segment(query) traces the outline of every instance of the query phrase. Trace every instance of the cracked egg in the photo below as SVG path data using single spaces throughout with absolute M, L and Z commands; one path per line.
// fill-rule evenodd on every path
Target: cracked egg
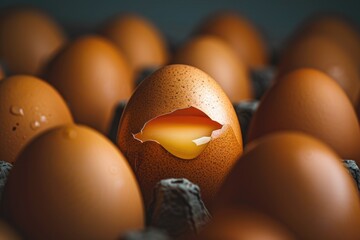
M 168 152 L 177 157 L 183 159 L 193 159 L 200 155 L 211 139 L 211 135 L 214 130 L 221 129 L 222 125 L 217 122 L 212 120 L 200 110 L 191 106 L 190 108 L 175 110 L 174 112 L 157 117 L 147 122 L 141 132 L 134 135 L 134 138 L 142 142 L 151 141 L 156 142 L 165 148 Z
M 235 112 L 229 99 L 217 82 L 204 72 L 191 66 L 177 64 L 163 67 L 148 77 L 136 90 L 130 99 L 125 109 L 120 122 L 117 141 L 120 148 L 128 160 L 136 175 L 142 191 L 146 206 L 150 203 L 152 196 L 152 190 L 158 181 L 167 178 L 186 178 L 193 182 L 201 187 L 203 200 L 211 205 L 212 199 L 229 171 L 242 152 L 242 143 L 240 127 Z

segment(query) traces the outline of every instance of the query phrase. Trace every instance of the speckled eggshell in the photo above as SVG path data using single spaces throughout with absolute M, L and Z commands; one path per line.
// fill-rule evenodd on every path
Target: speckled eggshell
M 0 16 L 0 58 L 3 62 L 8 70 L 13 74 L 23 74 L 38 75 L 42 72 L 43 68 L 47 62 L 65 43 L 66 39 L 62 30 L 46 13 L 34 8 L 14 8 L 12 9 L 5 9 Z
M 345 239 L 358 239 L 360 235 L 360 211 L 359 194 L 354 181 L 337 154 L 324 143 L 308 135 L 294 132 L 281 132 L 266 136 L 247 145 L 244 153 L 232 170 L 219 192 L 216 205 L 218 209 L 233 207 L 241 209 L 245 205 L 274 219 L 294 233 L 295 239 L 305 239 L 309 240 L 326 239 L 330 240 Z
M 355 111 L 349 100 L 338 84 L 325 74 L 320 71 L 313 69 L 300 69 L 287 74 L 272 87 L 263 98 L 251 121 L 247 138 L 249 142 L 262 136 L 276 131 L 287 130 L 301 131 L 320 139 L 331 147 L 344 159 L 352 159 L 360 163 L 360 133 Z
M 252 23 L 244 17 L 234 12 L 220 12 L 211 16 L 205 20 L 198 30 L 198 34 L 208 34 L 218 36 L 224 40 L 232 47 L 239 58 L 253 68 L 260 68 L 266 66 L 268 59 L 266 47 L 261 35 Z
M 122 100 L 126 100 L 131 96 L 134 86 L 130 68 L 123 54 L 110 42 L 104 38 L 93 35 L 80 37 L 70 44 L 62 51 L 58 54 L 48 67 L 45 76 L 46 80 L 56 88 L 63 96 L 67 102 L 76 122 L 90 126 L 105 134 L 110 130 L 110 126 L 115 109 L 118 103 Z
M 144 214 L 141 196 L 135 177 L 125 158 L 116 147 L 106 137 L 94 130 L 84 126 L 76 125 L 66 125 L 46 132 L 38 137 L 27 146 L 19 157 L 10 174 L 5 188 L 1 208 L 2 215 L 20 231 L 26 239 L 116 239 L 127 231 L 144 229 Z
M 232 102 L 238 102 L 242 100 L 247 100 L 252 98 L 252 89 L 247 65 L 238 58 L 230 46 L 226 44 L 226 42 L 215 36 L 199 36 L 191 40 L 179 49 L 178 50 L 173 59 L 172 63 L 187 64 L 196 67 L 207 73 L 219 83 Z
M 151 200 L 153 188 L 159 180 L 169 178 L 186 178 L 200 186 L 203 199 L 206 204 L 211 204 L 213 198 L 224 178 L 242 152 L 242 143 L 240 127 L 234 110 L 229 99 L 218 84 L 208 75 L 197 68 L 185 65 L 168 65 L 155 72 L 141 83 L 128 102 L 119 125 L 119 131 L 117 140 L 120 148 L 130 163 L 137 177 L 147 206 Z M 168 152 L 157 143 L 151 141 L 142 143 L 134 138 L 131 134 L 140 132 L 146 122 L 160 115 L 169 113 L 177 109 L 187 108 L 193 106 L 207 114 L 211 119 L 223 125 L 222 129 L 217 133 L 199 156 L 191 160 L 186 160 L 178 158 Z
M 65 102 L 61 96 L 54 88 L 44 81 L 35 77 L 23 75 L 16 75 L 0 81 L 0 122 L 0 159 L 11 163 L 15 162 L 17 156 L 24 146 L 37 135 L 46 130 L 57 126 L 73 122 L 71 114 Z
M 156 26 L 152 24 L 149 20 L 135 14 L 124 14 L 111 19 L 102 27 L 101 32 L 104 36 L 114 42 L 121 50 L 127 58 L 134 71 L 138 73 L 144 69 L 163 66 L 167 62 L 168 56 L 167 48 L 165 40 Z
M 289 231 L 283 226 L 274 220 L 265 215 L 244 207 L 242 208 L 224 209 L 214 214 L 211 222 L 203 229 L 201 231 L 197 237 L 190 238 L 192 240 L 263 240 L 293 240 L 295 239 Z
M 339 44 L 330 38 L 329 37 L 317 34 L 319 35 L 305 35 L 295 40 L 285 49 L 280 61 L 278 69 L 278 78 L 294 70 L 301 68 L 314 68 L 322 71 L 328 75 L 338 83 L 346 93 L 353 104 L 355 105 L 359 99 L 360 95 L 360 88 L 359 67 L 346 50 L 342 48 Z

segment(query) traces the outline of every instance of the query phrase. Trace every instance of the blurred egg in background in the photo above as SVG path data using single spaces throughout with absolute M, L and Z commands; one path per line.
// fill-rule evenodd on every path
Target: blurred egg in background
M 185 64 L 193 66 L 198 68 L 209 74 L 211 76 L 219 83 L 232 102 L 238 102 L 242 100 L 249 100 L 253 96 L 248 67 L 242 60 L 238 58 L 229 45 L 219 37 L 209 35 L 207 36 L 202 36 L 196 37 L 178 49 L 172 61 L 174 63 Z
M 350 18 L 344 14 L 337 13 L 333 12 L 333 13 L 314 14 L 304 21 L 304 23 L 300 25 L 298 30 L 294 34 L 298 36 L 305 35 L 317 35 L 317 34 L 326 36 L 327 38 L 335 40 L 337 42 L 352 55 L 359 65 L 360 57 L 360 35 L 359 30 L 356 23 Z
M 168 59 L 168 51 L 166 42 L 161 33 L 154 24 L 151 23 L 150 20 L 135 14 L 124 14 L 113 18 L 113 19 L 108 20 L 100 30 L 101 34 L 113 42 L 124 54 L 136 76 L 138 74 L 143 70 L 149 68 L 157 68 L 166 64 Z
M 11 229 L 26 239 L 134 239 L 163 239 L 158 234 L 181 237 L 185 233 L 195 233 L 194 239 L 258 238 L 272 239 L 359 239 L 359 190 L 360 138 L 359 124 L 360 104 L 360 64 L 359 1 L 319 0 L 294 2 L 287 4 L 280 0 L 270 1 L 189 1 L 79 1 L 1 0 L 0 5 L 0 189 L 1 214 Z
M 198 34 L 202 35 L 207 34 L 217 36 L 227 42 L 228 42 L 238 56 L 240 60 L 245 62 L 249 67 L 256 68 L 264 67 L 268 62 L 268 55 L 264 40 L 262 38 L 261 34 L 258 32 L 257 27 L 252 24 L 252 22 L 245 17 L 235 12 L 220 12 L 215 14 L 204 21 L 203 25 L 199 26 Z
M 45 79 L 59 91 L 64 97 L 74 117 L 75 122 L 88 125 L 105 134 L 108 133 L 110 124 L 116 104 L 122 100 L 126 100 L 131 96 L 133 89 L 132 75 L 130 70 L 129 65 L 124 56 L 111 42 L 102 37 L 93 35 L 78 38 L 69 44 L 60 52 L 55 57 L 46 68 L 45 75 Z
M 359 67 L 349 53 L 334 40 L 323 35 L 315 34 L 317 35 L 304 35 L 295 40 L 286 47 L 282 56 L 281 56 L 278 68 L 278 78 L 279 78 L 293 70 L 301 68 L 314 68 L 320 70 L 325 73 L 338 83 L 346 93 L 353 104 L 355 105 L 359 98 L 360 88 Z
M 345 93 L 336 82 L 327 75 L 319 70 L 308 68 L 303 68 L 291 72 L 279 79 L 268 91 L 263 98 L 256 113 L 254 115 L 249 128 L 248 141 L 250 142 L 260 137 L 274 132 L 288 130 L 299 131 L 304 132 L 320 139 L 329 145 L 344 159 L 360 160 L 360 154 L 358 146 L 360 145 L 360 131 L 355 111 Z
M 39 75 L 47 61 L 63 46 L 66 41 L 66 38 L 63 30 L 47 13 L 35 8 L 17 7 L 19 8 L 4 9 L 0 14 L 0 59 L 6 66 L 10 73 L 15 74 L 26 74 Z

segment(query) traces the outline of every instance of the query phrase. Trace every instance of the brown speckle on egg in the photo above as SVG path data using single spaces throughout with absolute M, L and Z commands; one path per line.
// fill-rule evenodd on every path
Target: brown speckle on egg
M 118 142 L 119 147 L 129 161 L 137 176 L 146 204 L 151 200 L 153 188 L 160 179 L 171 178 L 186 178 L 200 186 L 206 204 L 211 204 L 213 198 L 224 178 L 242 151 L 242 143 L 240 127 L 233 107 L 230 101 L 219 85 L 210 76 L 198 69 L 187 65 L 169 65 L 155 72 L 142 82 L 131 97 L 124 111 L 119 125 Z M 196 107 L 211 119 L 223 125 L 221 130 L 213 132 L 211 140 L 199 156 L 191 160 L 178 158 L 167 151 L 159 144 L 153 141 L 141 142 L 134 138 L 133 134 L 140 132 L 146 122 L 159 116 L 183 108 Z
M 1 135 L 0 136 L 0 159 L 13 163 L 21 150 L 29 141 L 42 132 L 54 127 L 73 122 L 71 114 L 63 98 L 54 88 L 44 81 L 35 77 L 23 75 L 16 75 L 0 81 L 0 117 L 1 121 L 0 128 Z

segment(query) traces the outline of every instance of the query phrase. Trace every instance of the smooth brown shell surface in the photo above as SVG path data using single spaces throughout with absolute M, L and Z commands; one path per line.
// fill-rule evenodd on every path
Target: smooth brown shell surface
M 304 132 L 321 140 L 331 147 L 344 159 L 351 159 L 360 163 L 360 135 L 359 126 L 354 108 L 349 100 L 338 84 L 325 74 L 315 69 L 298 69 L 284 76 L 271 88 L 263 98 L 258 109 L 254 115 L 250 124 L 248 135 L 249 142 L 262 136 L 273 132 L 285 130 L 291 130 Z
M 200 232 L 199 236 L 193 238 L 193 239 L 204 240 L 259 240 L 263 239 L 270 240 L 291 240 L 295 239 L 289 231 L 283 226 L 272 219 L 262 214 L 246 208 L 230 209 L 224 209 L 214 214 L 212 221 Z
M 42 72 L 43 68 L 47 62 L 64 44 L 66 39 L 61 28 L 48 16 L 39 10 L 31 8 L 15 8 L 2 13 L 0 20 L 0 58 L 4 63 L 7 69 L 13 74 L 23 74 L 38 75 Z
M 359 67 L 360 65 L 360 35 L 358 27 L 350 20 L 342 16 L 334 14 L 319 14 L 321 15 L 316 15 L 306 21 L 300 28 L 297 32 L 295 36 L 308 35 L 315 35 L 320 34 L 332 39 L 336 41 L 353 56 Z
M 312 35 L 306 36 L 307 35 L 299 38 L 293 42 L 286 48 L 279 64 L 278 73 L 278 80 L 282 76 L 294 70 L 301 68 L 314 68 L 322 71 L 328 75 L 336 81 L 346 93 L 353 104 L 355 105 L 359 99 L 360 93 L 360 86 L 359 69 L 355 62 L 351 57 L 348 52 L 331 39 L 325 36 L 319 35 Z
M 6 161 L 12 163 L 15 161 L 17 156 L 24 146 L 37 135 L 46 130 L 54 127 L 73 122 L 71 114 L 64 100 L 61 96 L 54 88 L 44 81 L 35 77 L 23 75 L 18 75 L 9 77 L 0 81 L 0 117 L 1 121 L 0 128 L 0 160 Z
M 10 173 L 3 195 L 2 212 L 6 219 L 19 229 L 27 239 L 116 239 L 128 230 L 141 230 L 144 225 L 144 215 L 141 195 L 134 175 L 126 160 L 117 148 L 107 139 L 96 131 L 84 126 L 67 125 L 49 131 L 41 135 L 28 145 L 22 153 Z
M 360 235 L 360 212 L 359 195 L 354 181 L 349 173 L 342 164 L 341 160 L 330 148 L 320 141 L 305 134 L 292 132 L 281 132 L 264 137 L 247 145 L 244 153 L 230 173 L 218 195 L 217 208 L 240 207 L 246 205 L 269 216 L 285 226 L 292 232 L 297 239 L 335 239 L 358 239 Z
M 227 45 L 224 41 L 219 38 L 212 36 L 200 36 L 191 40 L 179 49 L 175 55 L 172 63 L 187 64 L 196 67 L 207 73 L 219 83 L 232 102 L 238 102 L 242 100 L 247 100 L 252 98 L 252 92 L 251 83 L 249 77 L 248 67 L 236 56 L 231 47 Z
M 46 80 L 56 88 L 63 96 L 67 102 L 76 122 L 90 126 L 107 135 L 113 115 L 114 108 L 122 100 L 126 100 L 131 96 L 133 89 L 133 83 L 130 70 L 127 62 L 119 50 L 112 44 L 102 37 L 94 36 L 85 36 L 76 40 L 70 44 L 61 52 L 56 57 L 50 64 L 46 72 Z
M 268 60 L 267 51 L 264 43 L 262 37 L 252 23 L 243 17 L 235 13 L 229 12 L 222 12 L 224 13 L 219 13 L 212 16 L 205 21 L 198 31 L 199 34 L 208 34 L 217 36 L 221 38 L 227 42 L 235 51 L 239 58 L 253 68 L 258 68 L 266 66 Z
M 146 205 L 150 203 L 153 188 L 158 181 L 167 178 L 186 178 L 200 186 L 202 196 L 206 203 L 210 204 L 224 178 L 242 151 L 242 142 L 240 128 L 235 112 L 230 101 L 219 85 L 208 75 L 199 69 L 185 65 L 168 65 L 155 72 L 142 82 L 131 97 L 125 109 L 120 123 L 117 141 L 120 148 L 130 163 L 138 179 Z M 140 132 L 146 122 L 160 115 L 169 113 L 179 109 L 192 107 L 199 109 L 215 121 L 223 125 L 222 129 L 217 132 L 202 153 L 194 159 L 186 160 L 175 157 L 168 152 L 156 142 L 146 142 L 142 143 L 134 138 L 132 134 Z
M 159 30 L 148 20 L 134 14 L 125 14 L 110 20 L 101 30 L 102 34 L 116 44 L 121 50 L 129 61 L 132 68 L 137 73 L 144 69 L 149 68 L 160 67 L 166 63 L 168 58 L 167 46 L 165 41 Z

